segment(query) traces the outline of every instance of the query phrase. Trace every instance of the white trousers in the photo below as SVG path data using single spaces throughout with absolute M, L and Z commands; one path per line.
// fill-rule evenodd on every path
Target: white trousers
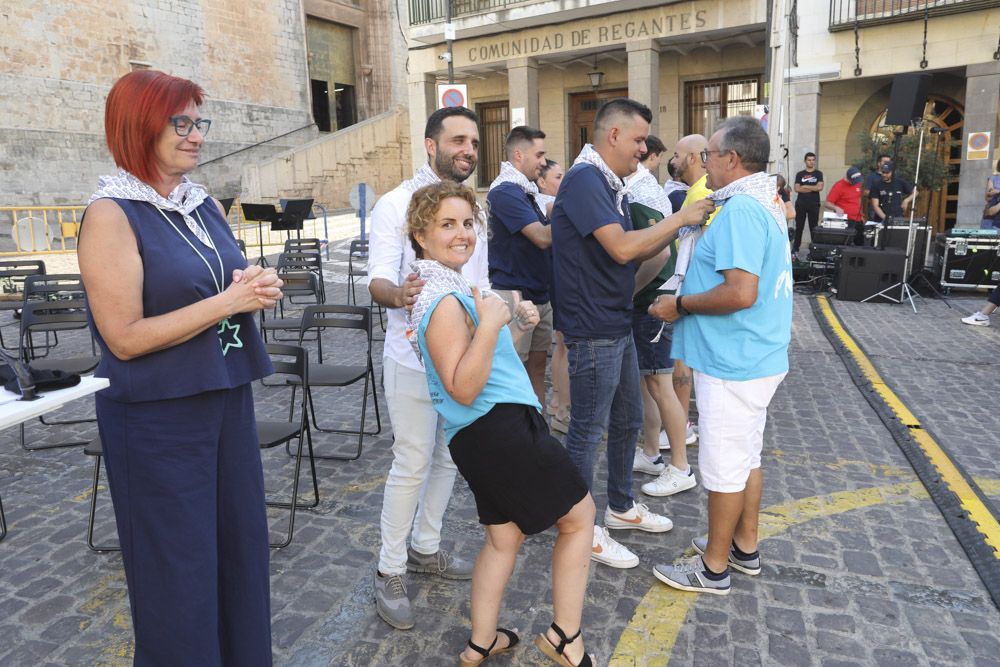
M 694 370 L 694 386 L 698 410 L 699 442 L 698 455 L 699 469 L 704 487 L 710 491 L 729 493 L 743 491 L 751 470 L 760 467 L 764 432 L 768 405 L 786 373 L 745 381 L 732 381 L 719 379 Z
M 394 457 L 385 485 L 381 524 L 381 545 L 378 570 L 385 575 L 398 575 L 406 572 L 406 540 L 412 529 L 411 546 L 415 551 L 425 554 L 435 554 L 439 548 L 443 517 L 450 499 L 457 470 L 451 458 L 437 414 L 430 400 L 425 374 L 402 365 L 389 358 L 384 358 L 385 395 L 394 435 L 393 452 Z

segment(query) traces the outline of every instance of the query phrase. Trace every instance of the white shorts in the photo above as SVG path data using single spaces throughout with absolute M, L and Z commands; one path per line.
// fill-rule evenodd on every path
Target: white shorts
M 732 493 L 744 490 L 750 472 L 760 467 L 767 408 L 777 388 L 785 377 L 786 373 L 745 381 L 722 380 L 694 370 L 693 375 L 698 413 L 699 443 L 699 470 L 705 488 L 710 491 Z

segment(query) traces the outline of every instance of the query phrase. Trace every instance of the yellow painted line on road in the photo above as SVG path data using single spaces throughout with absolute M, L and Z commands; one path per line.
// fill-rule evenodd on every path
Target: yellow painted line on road
M 957 498 L 961 507 L 975 524 L 987 543 L 994 549 L 994 557 L 1000 558 L 1000 522 L 985 505 L 951 459 L 930 435 L 893 391 L 887 386 L 870 361 L 843 326 L 826 297 L 818 296 L 817 300 L 820 310 L 837 337 L 846 347 L 866 377 L 890 408 L 908 429 L 911 436 L 927 457 L 949 489 Z
M 636 666 L 663 667 L 667 665 L 681 627 L 691 606 L 698 600 L 698 594 L 682 592 L 656 582 L 643 598 L 623 632 L 609 662 L 610 667 L 632 667 Z M 928 499 L 927 491 L 919 481 L 839 492 L 806 498 L 761 509 L 759 536 L 761 541 L 776 536 L 799 524 L 859 509 L 885 504 L 896 504 L 912 500 Z M 1000 480 L 992 480 L 996 489 L 1000 490 Z
M 846 331 L 833 311 L 827 298 L 823 296 L 818 296 L 817 301 L 822 312 L 839 340 L 843 343 L 875 390 L 886 402 L 902 423 L 908 427 L 913 426 L 919 426 L 919 422 L 906 406 L 886 384 L 871 362 L 854 340 Z

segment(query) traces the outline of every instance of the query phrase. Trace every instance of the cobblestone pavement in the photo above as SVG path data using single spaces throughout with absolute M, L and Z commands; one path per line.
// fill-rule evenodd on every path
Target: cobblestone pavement
M 651 566 L 680 556 L 706 527 L 706 495 L 700 488 L 666 499 L 642 498 L 635 486 L 639 499 L 674 519 L 674 530 L 663 535 L 617 533 L 642 562 L 632 571 L 593 566 L 584 619 L 585 638 L 602 665 L 820 665 L 1000 665 L 1000 615 L 956 540 L 886 430 L 852 383 L 839 357 L 820 331 L 806 297 L 797 296 L 790 373 L 772 403 L 766 435 L 764 514 L 762 518 L 763 575 L 753 578 L 734 573 L 732 595 L 721 597 L 678 593 L 654 580 Z M 408 587 L 418 614 L 414 631 L 392 631 L 373 611 L 371 578 L 379 544 L 378 526 L 384 478 L 391 460 L 391 435 L 381 391 L 383 434 L 368 438 L 360 461 L 319 463 L 321 502 L 317 510 L 299 512 L 291 546 L 271 554 L 274 656 L 278 666 L 451 665 L 468 636 L 469 584 L 411 574 Z M 0 435 L 0 488 L 11 532 L 0 545 L 0 666 L 130 665 L 131 627 L 119 555 L 90 553 L 85 544 L 94 463 L 77 448 L 28 453 L 20 451 L 15 428 Z M 1000 416 L 994 405 L 1000 382 L 992 356 L 1000 331 L 963 326 L 958 320 L 982 302 L 978 296 L 953 300 L 954 311 L 940 301 L 922 302 L 917 316 L 906 306 L 835 303 L 838 313 L 900 395 L 995 501 L 1000 495 L 1000 472 L 994 451 Z M 551 613 L 548 573 L 552 531 L 527 540 L 505 599 L 501 623 L 519 627 L 525 640 L 548 625 Z M 472 558 L 483 540 L 470 491 L 459 477 L 444 528 L 445 547 Z M 320 389 L 316 396 L 321 419 L 347 424 L 358 418 L 359 390 Z M 287 492 L 293 464 L 281 451 L 263 453 L 268 492 Z M 331 302 L 346 299 L 346 240 L 334 244 L 327 279 Z M 49 428 L 34 423 L 27 428 L 31 443 L 90 436 L 94 424 Z M 282 415 L 288 399 L 285 390 L 254 387 L 259 415 Z M 109 497 L 101 478 L 97 541 L 115 540 Z M 496 665 L 542 665 L 540 654 L 528 642 Z M 348 451 L 352 444 L 340 436 L 317 434 L 317 452 Z M 343 361 L 359 353 L 357 344 L 323 346 Z M 93 414 L 90 399 L 52 417 Z M 285 527 L 285 512 L 269 510 L 274 537 Z M 595 493 L 599 509 L 605 505 L 603 472 Z M 83 344 L 67 335 L 63 340 L 68 348 Z

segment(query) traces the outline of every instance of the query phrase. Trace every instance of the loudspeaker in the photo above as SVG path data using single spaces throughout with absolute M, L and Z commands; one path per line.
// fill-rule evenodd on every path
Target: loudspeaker
M 819 244 L 840 245 L 849 245 L 854 238 L 855 232 L 853 227 L 843 229 L 829 228 L 818 226 L 810 231 L 812 241 Z
M 905 251 L 895 249 L 879 250 L 874 248 L 856 247 L 848 247 L 843 249 L 837 284 L 838 289 L 837 298 L 844 301 L 861 301 L 897 283 L 901 282 L 905 263 Z M 898 301 L 902 297 L 900 287 L 887 294 Z
M 923 118 L 924 107 L 926 103 L 932 74 L 922 73 L 896 74 L 893 80 L 889 104 L 885 120 L 885 125 L 901 125 L 908 126 L 912 120 Z
M 927 247 L 931 233 L 931 229 L 926 223 L 926 218 L 915 218 L 914 244 L 911 273 L 920 272 L 924 267 L 924 263 Z M 909 226 L 906 218 L 892 220 L 890 225 L 882 229 L 881 233 L 885 235 L 885 248 L 895 248 L 905 251 L 909 232 Z

